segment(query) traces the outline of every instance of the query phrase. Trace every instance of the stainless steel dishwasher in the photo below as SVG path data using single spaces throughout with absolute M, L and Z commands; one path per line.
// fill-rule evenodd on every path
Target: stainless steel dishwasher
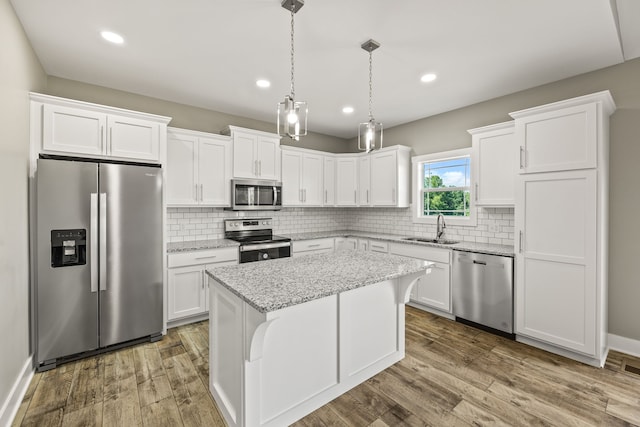
M 452 275 L 453 313 L 456 320 L 486 327 L 511 335 L 513 334 L 513 258 L 511 257 L 459 251 L 453 250 Z

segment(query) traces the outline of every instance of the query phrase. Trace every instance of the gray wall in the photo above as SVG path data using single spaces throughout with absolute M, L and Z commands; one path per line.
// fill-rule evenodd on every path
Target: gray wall
M 276 128 L 275 122 L 269 123 L 172 102 L 70 80 L 49 76 L 46 90 L 47 94 L 128 109 L 173 117 L 169 126 L 213 133 L 218 133 L 229 124 L 268 132 L 275 132 Z M 289 138 L 282 138 L 282 145 L 291 145 L 336 153 L 349 151 L 348 140 L 316 133 L 310 133 L 297 143 L 293 143 Z
M 0 128 L 0 344 L 0 409 L 6 400 L 30 355 L 29 340 L 29 323 L 28 214 L 28 166 L 29 144 L 29 114 L 28 91 L 44 89 L 46 82 L 46 77 L 8 0 L 0 0 L 0 38 L 2 45 L 0 52 L 0 115 L 2 121 Z M 8 414 L 0 414 L 0 423 Z
M 640 211 L 640 198 L 637 191 L 640 186 L 640 177 L 637 172 L 640 160 L 640 58 L 625 63 L 473 105 L 385 130 L 384 140 L 386 145 L 401 144 L 411 146 L 416 155 L 469 147 L 472 139 L 465 130 L 512 119 L 507 113 L 514 111 L 604 90 L 610 90 L 618 108 L 611 117 L 610 146 L 610 198 L 609 311 L 609 332 L 640 341 L 640 275 L 636 269 L 638 262 L 636 256 L 640 242 L 640 227 L 635 217 Z M 357 140 L 350 140 L 351 150 L 356 151 Z

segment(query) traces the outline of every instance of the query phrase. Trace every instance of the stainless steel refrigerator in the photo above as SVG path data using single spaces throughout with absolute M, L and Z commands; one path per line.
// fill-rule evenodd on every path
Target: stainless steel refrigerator
M 161 169 L 153 166 L 39 158 L 37 162 L 36 183 L 36 218 L 37 266 L 33 291 L 35 323 L 36 367 L 39 371 L 47 370 L 62 362 L 91 354 L 111 346 L 135 340 L 155 340 L 160 338 L 163 327 L 162 202 L 162 184 Z

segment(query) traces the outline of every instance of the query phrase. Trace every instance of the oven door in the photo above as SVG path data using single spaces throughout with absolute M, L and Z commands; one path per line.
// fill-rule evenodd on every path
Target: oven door
M 264 243 L 252 245 L 240 245 L 240 263 L 243 263 L 259 261 L 264 261 L 272 259 L 287 257 L 291 256 L 291 242 L 278 242 L 274 243 Z

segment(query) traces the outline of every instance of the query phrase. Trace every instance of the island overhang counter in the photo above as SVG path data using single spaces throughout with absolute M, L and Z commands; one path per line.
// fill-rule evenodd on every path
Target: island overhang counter
M 430 272 L 431 262 L 392 255 L 361 251 L 342 251 L 334 253 L 287 258 L 208 269 L 210 293 L 210 348 L 209 352 L 210 390 L 226 422 L 231 426 L 280 426 L 292 423 L 400 360 L 404 357 L 405 304 L 409 299 L 410 290 L 419 277 Z

